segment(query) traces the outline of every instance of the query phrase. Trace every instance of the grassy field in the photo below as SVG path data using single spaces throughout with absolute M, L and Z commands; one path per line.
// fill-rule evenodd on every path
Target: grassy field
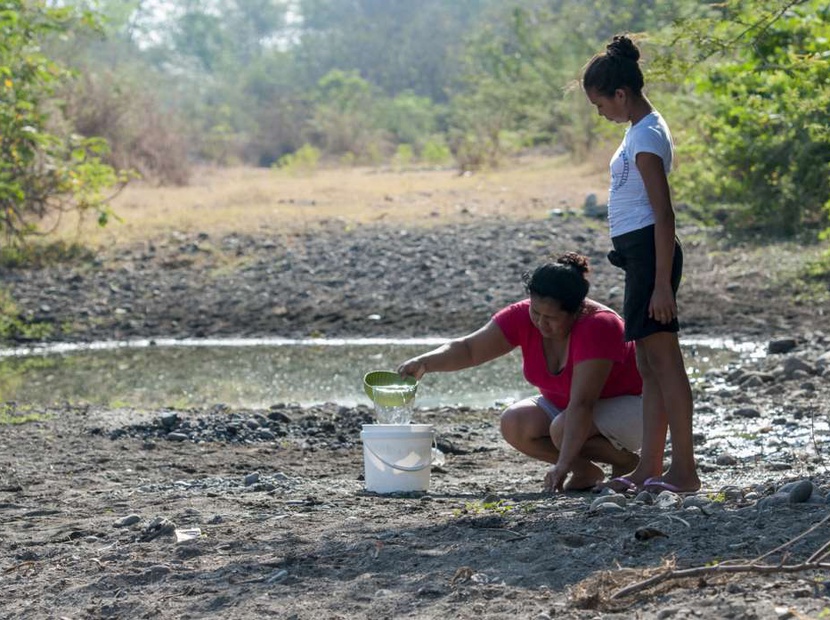
M 213 236 L 235 233 L 287 234 L 311 228 L 323 221 L 339 221 L 346 227 L 380 221 L 425 226 L 477 217 L 506 216 L 521 218 L 543 217 L 552 209 L 580 209 L 588 193 L 595 193 L 601 201 L 607 197 L 608 173 L 604 159 L 576 166 L 564 158 L 535 158 L 512 161 L 499 170 L 460 176 L 455 170 L 416 169 L 404 171 L 375 168 L 323 168 L 309 175 L 297 176 L 281 171 L 253 168 L 197 169 L 190 185 L 185 187 L 153 187 L 140 182 L 131 183 L 113 202 L 112 207 L 121 221 L 114 221 L 102 230 L 92 221 L 80 222 L 66 217 L 58 230 L 65 240 L 81 239 L 90 246 L 112 246 L 159 238 L 176 231 L 183 233 L 206 233 Z

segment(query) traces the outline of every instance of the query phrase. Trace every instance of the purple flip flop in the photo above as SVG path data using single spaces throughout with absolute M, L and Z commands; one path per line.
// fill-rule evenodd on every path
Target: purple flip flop
M 699 490 L 685 490 L 672 484 L 654 477 L 646 479 L 642 486 L 643 490 L 651 491 L 650 487 L 656 488 L 660 491 L 666 490 L 679 495 L 695 495 Z

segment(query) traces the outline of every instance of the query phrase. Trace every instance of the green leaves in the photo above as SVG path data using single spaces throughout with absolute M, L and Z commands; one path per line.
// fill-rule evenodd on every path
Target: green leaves
M 710 210 L 728 206 L 728 224 L 734 228 L 791 236 L 806 230 L 816 231 L 827 225 L 830 188 L 830 63 L 824 56 L 830 36 L 830 8 L 820 1 L 755 0 L 730 4 L 728 19 L 710 20 L 704 45 L 696 41 L 707 54 L 707 60 L 692 67 L 690 79 L 698 96 L 699 107 L 689 111 L 679 154 L 686 163 L 678 177 L 683 199 L 708 206 Z
M 89 13 L 75 13 L 69 7 L 57 8 L 38 2 L 6 0 L 0 4 L 0 141 L 0 231 L 14 242 L 37 232 L 36 222 L 50 214 L 70 210 L 91 211 L 107 215 L 105 192 L 126 180 L 112 168 L 102 163 L 99 156 L 107 150 L 106 142 L 99 139 L 53 133 L 55 125 L 47 109 L 56 88 L 70 73 L 41 51 L 45 37 L 70 31 L 90 19 Z

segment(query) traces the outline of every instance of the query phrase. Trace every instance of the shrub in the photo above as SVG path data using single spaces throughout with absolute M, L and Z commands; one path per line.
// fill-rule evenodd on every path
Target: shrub
M 100 224 L 105 225 L 111 215 L 106 194 L 115 186 L 126 182 L 126 177 L 102 161 L 109 151 L 105 141 L 99 138 L 87 138 L 62 130 L 54 121 L 48 103 L 58 87 L 68 78 L 68 72 L 42 52 L 42 41 L 46 36 L 67 32 L 83 23 L 91 23 L 89 15 L 79 15 L 69 8 L 50 8 L 43 4 L 17 0 L 6 0 L 0 13 L 0 156 L 0 230 L 14 243 L 37 231 L 37 223 L 48 215 L 56 215 L 69 210 L 95 213 Z
M 285 155 L 278 160 L 277 164 L 277 168 L 284 170 L 289 173 L 296 175 L 311 174 L 317 170 L 321 154 L 319 150 L 311 145 L 306 144 L 294 153 Z
M 445 164 L 451 159 L 452 155 L 442 136 L 434 136 L 427 140 L 422 149 L 421 154 L 421 159 L 425 162 L 432 165 L 440 165 Z

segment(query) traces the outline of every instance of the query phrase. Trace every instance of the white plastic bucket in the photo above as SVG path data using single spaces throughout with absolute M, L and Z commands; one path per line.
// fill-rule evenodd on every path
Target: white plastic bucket
M 432 425 L 422 424 L 389 425 L 384 424 L 367 424 L 362 427 L 361 437 L 364 449 L 365 487 L 368 492 L 387 493 L 417 491 L 427 491 L 429 486 L 433 438 L 434 434 Z

